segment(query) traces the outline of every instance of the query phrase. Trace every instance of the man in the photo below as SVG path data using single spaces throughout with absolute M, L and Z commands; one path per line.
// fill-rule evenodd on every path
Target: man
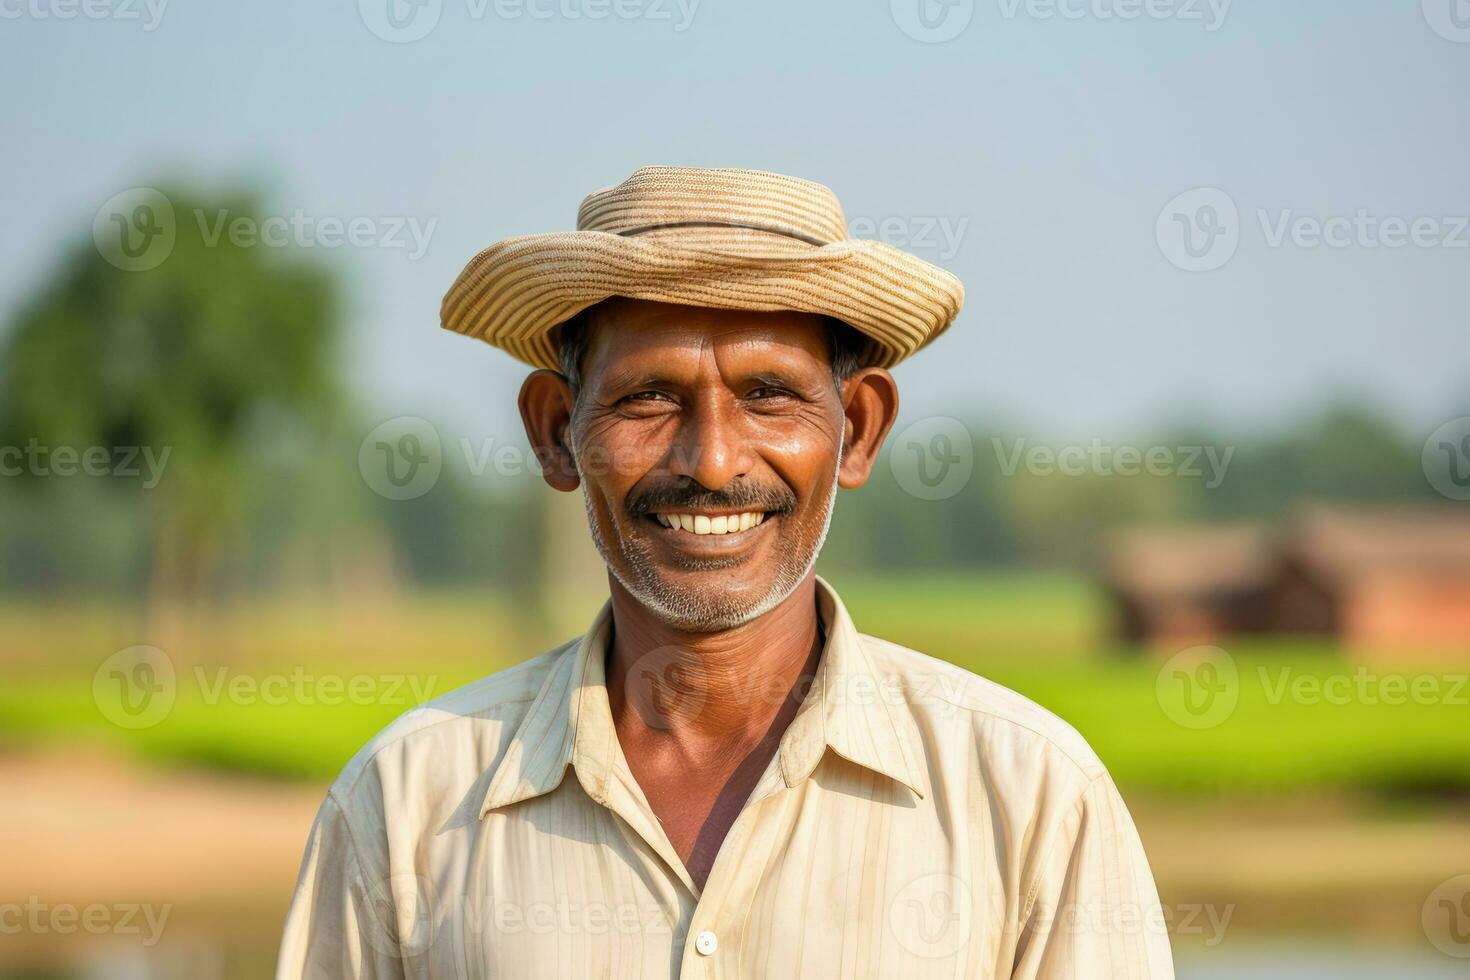
M 881 243 L 849 240 L 836 198 L 821 185 L 756 171 L 649 168 L 583 202 L 576 233 L 513 238 L 476 256 L 444 300 L 444 325 L 499 346 L 536 367 L 519 392 L 521 418 L 551 488 L 584 494 L 591 534 L 608 567 L 611 598 L 583 638 L 407 713 L 358 754 L 335 783 L 313 827 L 281 952 L 280 978 L 829 977 L 1165 978 L 1173 975 L 1161 910 L 1135 828 L 1104 768 L 1075 731 L 1027 700 L 953 666 L 858 632 L 835 591 L 812 573 L 838 490 L 864 484 L 899 408 L 891 366 L 939 335 L 958 314 L 963 290 L 953 276 Z

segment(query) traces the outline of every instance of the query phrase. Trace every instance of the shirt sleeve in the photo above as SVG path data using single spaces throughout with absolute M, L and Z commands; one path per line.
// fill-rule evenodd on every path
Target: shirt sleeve
M 312 825 L 284 932 L 276 974 L 277 980 L 402 980 L 404 975 L 397 935 L 398 903 L 391 878 L 378 881 L 367 871 L 345 812 L 330 794 Z
M 1045 846 L 1046 852 L 1023 909 L 1020 938 L 1012 978 L 1022 980 L 1173 980 L 1173 972 L 1166 918 L 1135 826 L 1112 780 L 1102 772 L 1091 781 Z

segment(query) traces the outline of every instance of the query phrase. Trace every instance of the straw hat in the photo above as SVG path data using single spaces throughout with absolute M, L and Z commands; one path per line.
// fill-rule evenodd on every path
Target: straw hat
M 613 295 L 705 307 L 762 311 L 791 310 L 824 314 L 844 321 L 869 338 L 868 363 L 890 367 L 918 350 L 951 325 L 963 302 L 963 286 L 954 275 L 882 242 L 849 238 L 839 201 L 828 187 L 796 178 L 752 170 L 645 166 L 619 185 L 592 193 L 581 203 L 576 231 L 511 238 L 491 245 L 472 259 L 443 298 L 441 326 L 483 340 L 536 367 L 557 368 L 554 328 L 584 309 Z

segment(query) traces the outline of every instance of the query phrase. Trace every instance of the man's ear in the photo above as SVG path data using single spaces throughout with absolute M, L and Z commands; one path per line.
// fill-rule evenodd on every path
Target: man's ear
M 843 383 L 844 427 L 843 453 L 838 476 L 839 485 L 847 490 L 865 485 L 883 443 L 896 420 L 898 409 L 898 393 L 895 381 L 886 369 L 873 367 L 858 370 Z
M 572 456 L 569 432 L 575 398 L 572 388 L 564 376 L 551 370 L 537 369 L 524 380 L 518 398 L 518 406 L 527 436 L 547 484 L 554 489 L 565 492 L 576 490 L 581 482 Z

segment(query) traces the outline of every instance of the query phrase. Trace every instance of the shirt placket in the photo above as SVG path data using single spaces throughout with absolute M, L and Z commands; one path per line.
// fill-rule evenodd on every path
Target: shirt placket
M 825 671 L 831 668 L 825 663 L 815 684 L 722 843 L 704 888 L 697 888 L 629 768 L 613 727 L 600 662 L 590 658 L 581 693 L 572 766 L 588 795 L 611 812 L 657 856 L 694 899 L 693 912 L 681 937 L 683 943 L 679 980 L 710 980 L 739 977 L 745 951 L 742 947 L 746 920 L 761 875 L 750 868 L 764 865 L 768 855 L 747 854 L 775 795 L 788 792 L 794 769 L 803 780 L 820 757 L 825 745 Z
M 767 855 L 751 855 L 773 795 L 788 791 L 780 771 L 779 756 L 774 756 L 723 841 L 702 891 L 696 891 L 697 902 L 686 939 L 679 980 L 715 980 L 738 977 L 747 952 L 744 948 L 746 920 L 754 899 L 753 889 L 762 876 L 752 869 L 764 866 Z

